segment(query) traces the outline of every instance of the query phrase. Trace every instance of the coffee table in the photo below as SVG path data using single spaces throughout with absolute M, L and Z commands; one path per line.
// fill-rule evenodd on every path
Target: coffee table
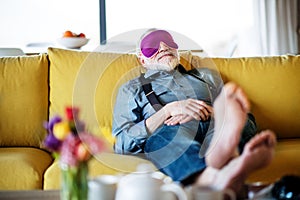
M 58 190 L 0 190 L 0 200 L 41 200 L 60 200 L 60 191 Z
M 46 200 L 60 200 L 60 191 L 58 190 L 0 190 L 0 200 L 41 200 L 39 199 Z M 255 199 L 258 200 L 274 200 L 269 194 L 268 196 L 268 192 L 270 192 L 270 186 L 265 186 L 267 187 L 256 188 L 255 192 L 257 192 L 256 195 Z M 254 188 L 252 185 L 252 189 Z

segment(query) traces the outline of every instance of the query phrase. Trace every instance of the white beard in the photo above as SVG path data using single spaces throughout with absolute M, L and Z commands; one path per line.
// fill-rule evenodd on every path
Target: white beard
M 179 59 L 177 58 L 172 57 L 170 60 L 170 57 L 164 57 L 166 58 L 162 58 L 159 62 L 149 63 L 148 62 L 145 66 L 145 68 L 153 70 L 157 70 L 170 71 L 174 69 L 175 69 L 175 68 L 179 63 Z

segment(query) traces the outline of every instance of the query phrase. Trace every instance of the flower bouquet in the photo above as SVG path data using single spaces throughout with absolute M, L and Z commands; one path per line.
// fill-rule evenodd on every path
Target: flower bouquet
M 65 120 L 60 116 L 55 116 L 43 125 L 47 130 L 48 133 L 44 141 L 44 146 L 51 151 L 52 151 L 55 158 L 59 158 L 62 176 L 61 195 L 61 199 L 71 199 L 73 200 L 78 199 L 82 200 L 87 199 L 88 191 L 88 161 L 92 156 L 94 154 L 98 154 L 104 150 L 104 142 L 97 137 L 91 134 L 85 130 L 85 124 L 78 119 L 79 109 L 75 107 L 66 107 L 65 112 Z

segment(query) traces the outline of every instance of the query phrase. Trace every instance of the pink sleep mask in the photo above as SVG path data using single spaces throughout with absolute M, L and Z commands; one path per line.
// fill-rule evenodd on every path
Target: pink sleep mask
M 174 41 L 171 35 L 171 34 L 166 31 L 162 30 L 158 30 L 154 31 L 145 36 L 142 40 L 140 46 L 141 51 L 145 57 L 149 58 L 155 54 L 159 49 L 160 45 L 160 42 L 163 42 L 170 47 L 176 49 L 178 49 L 178 46 Z

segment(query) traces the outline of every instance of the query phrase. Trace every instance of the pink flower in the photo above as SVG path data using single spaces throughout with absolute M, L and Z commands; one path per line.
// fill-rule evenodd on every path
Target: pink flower
M 105 145 L 103 141 L 99 138 L 85 131 L 85 124 L 78 119 L 79 109 L 75 107 L 66 107 L 66 120 L 63 120 L 60 116 L 56 116 L 50 119 L 49 122 L 44 124 L 44 127 L 47 129 L 48 133 L 44 141 L 44 145 L 50 150 L 56 152 L 60 157 L 60 162 L 69 166 L 77 166 L 81 163 L 86 162 L 90 159 L 92 154 L 97 154 L 105 150 Z
M 79 134 L 79 136 L 82 142 L 87 146 L 91 153 L 92 154 L 97 154 L 105 150 L 105 143 L 98 137 L 96 137 L 96 136 L 86 132 L 83 132 Z
M 76 136 L 72 134 L 69 134 L 65 139 L 62 144 L 61 151 L 61 155 L 60 159 L 62 163 L 67 164 L 71 166 L 76 166 L 78 163 L 78 161 L 76 157 L 76 148 L 79 143 L 80 143 L 80 139 Z

